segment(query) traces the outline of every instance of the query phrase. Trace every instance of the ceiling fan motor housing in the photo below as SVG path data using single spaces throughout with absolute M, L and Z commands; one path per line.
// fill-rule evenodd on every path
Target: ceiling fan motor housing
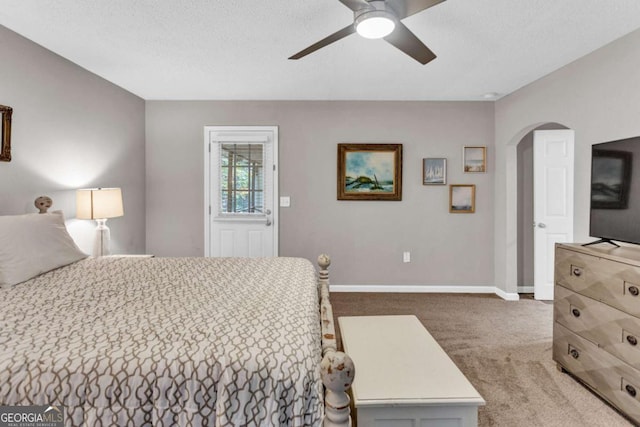
M 367 36 L 357 28 L 363 23 L 368 20 L 377 18 L 387 20 L 391 22 L 390 31 L 391 33 L 398 19 L 391 8 L 387 8 L 386 1 L 382 0 L 374 0 L 369 2 L 370 8 L 365 8 L 355 11 L 354 12 L 354 26 L 358 32 L 365 37 L 372 38 L 378 38 L 386 36 L 388 33 L 381 36 L 377 35 L 373 36 Z

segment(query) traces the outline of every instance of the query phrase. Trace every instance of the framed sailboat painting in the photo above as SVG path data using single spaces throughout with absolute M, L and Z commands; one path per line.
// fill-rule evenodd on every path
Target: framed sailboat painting
M 446 167 L 447 163 L 446 158 L 423 158 L 423 185 L 446 185 Z
M 337 200 L 379 200 L 398 201 L 402 200 L 402 144 L 363 144 L 339 143 L 338 148 L 338 159 Z

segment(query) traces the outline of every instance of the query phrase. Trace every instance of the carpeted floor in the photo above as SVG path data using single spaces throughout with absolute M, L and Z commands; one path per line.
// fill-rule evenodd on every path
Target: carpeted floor
M 560 372 L 551 358 L 553 305 L 524 297 L 519 301 L 505 301 L 496 296 L 476 294 L 418 294 L 340 293 L 331 293 L 335 319 L 341 316 L 406 314 L 415 314 L 488 403 L 479 409 L 479 426 L 531 427 L 552 426 L 604 426 L 609 427 L 634 425 L 568 375 Z

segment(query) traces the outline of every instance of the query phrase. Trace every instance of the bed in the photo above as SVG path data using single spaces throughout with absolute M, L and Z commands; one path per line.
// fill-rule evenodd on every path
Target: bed
M 0 317 L 0 406 L 31 405 L 63 405 L 67 425 L 242 426 L 346 426 L 350 423 L 347 391 L 355 374 L 351 360 L 337 350 L 328 287 L 328 256 L 319 257 L 320 271 L 318 277 L 310 261 L 299 258 L 195 258 L 85 257 L 67 236 L 63 245 L 44 255 L 37 253 L 54 234 L 66 233 L 62 213 L 47 213 L 0 219 L 0 270 L 0 296 L 4 302 Z M 26 250 L 15 222 L 28 216 L 27 229 L 46 238 Z M 22 278 L 10 269 L 17 259 L 23 269 L 37 266 L 30 279 L 15 283 Z M 38 265 L 62 254 L 62 265 L 54 268 Z M 19 260 L 20 252 L 31 261 Z M 45 228 L 54 222 L 55 232 Z

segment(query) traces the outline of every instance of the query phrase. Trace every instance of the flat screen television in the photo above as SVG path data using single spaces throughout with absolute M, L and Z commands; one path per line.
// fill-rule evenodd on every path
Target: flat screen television
M 588 244 L 607 242 L 615 245 L 614 241 L 640 244 L 640 137 L 607 142 L 593 145 L 592 150 L 590 207 L 590 235 L 601 239 Z

